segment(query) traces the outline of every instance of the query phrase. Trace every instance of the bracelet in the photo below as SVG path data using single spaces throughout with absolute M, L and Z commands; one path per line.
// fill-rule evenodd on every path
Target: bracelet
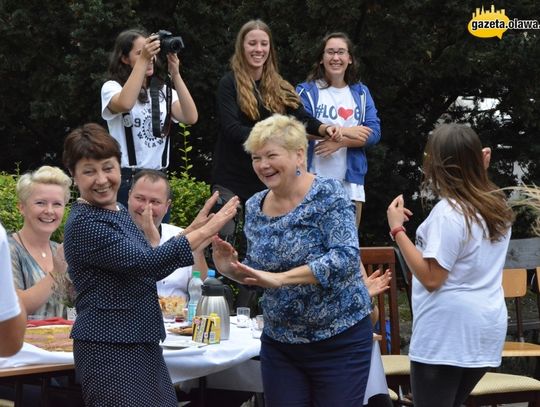
M 390 230 L 389 234 L 393 242 L 394 241 L 397 234 L 401 232 L 405 232 L 406 234 L 406 230 L 404 226 L 402 225 L 401 225 Z

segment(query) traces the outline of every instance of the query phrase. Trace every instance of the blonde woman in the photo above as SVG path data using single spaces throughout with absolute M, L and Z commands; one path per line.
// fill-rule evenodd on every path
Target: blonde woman
M 59 167 L 43 166 L 35 171 L 27 173 L 21 176 L 17 183 L 16 190 L 18 201 L 18 208 L 24 219 L 23 227 L 11 235 L 9 239 L 13 276 L 16 289 L 28 314 L 34 314 L 44 317 L 63 316 L 63 305 L 51 296 L 54 282 L 51 274 L 54 269 L 58 272 L 65 272 L 65 267 L 62 245 L 50 240 L 51 236 L 60 225 L 64 214 L 65 207 L 70 197 L 71 180 Z
M 256 285 L 265 289 L 261 303 L 264 314 L 264 330 L 261 339 L 261 366 L 266 405 L 270 407 L 303 406 L 327 406 L 354 407 L 362 405 L 369 371 L 372 346 L 372 327 L 369 316 L 371 309 L 368 291 L 359 275 L 359 249 L 353 205 L 339 181 L 315 176 L 306 171 L 307 141 L 305 127 L 294 118 L 275 115 L 256 124 L 244 146 L 251 156 L 254 171 L 267 188 L 251 197 L 246 204 L 245 232 L 248 243 L 247 255 L 243 263 L 239 263 L 234 249 L 229 243 L 216 237 L 213 242 L 214 262 L 219 272 L 242 284 Z
M 213 160 L 214 164 L 212 184 L 212 189 L 220 191 L 220 196 L 226 200 L 236 194 L 243 203 L 257 192 L 266 188 L 252 169 L 250 156 L 243 150 L 243 145 L 255 123 L 268 117 L 275 113 L 293 115 L 300 121 L 306 123 L 308 133 L 322 138 L 339 137 L 335 127 L 323 124 L 305 112 L 299 97 L 291 84 L 282 78 L 278 71 L 276 50 L 273 44 L 271 32 L 267 24 L 260 20 L 251 20 L 242 26 L 236 37 L 235 50 L 230 62 L 230 70 L 220 81 L 217 93 L 217 108 L 219 123 L 219 133 Z M 226 234 L 233 230 L 221 231 Z

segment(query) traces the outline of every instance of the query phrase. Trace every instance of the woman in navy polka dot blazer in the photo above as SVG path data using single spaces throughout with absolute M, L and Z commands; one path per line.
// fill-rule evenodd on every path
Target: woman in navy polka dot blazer
M 65 229 L 64 244 L 68 270 L 77 291 L 76 309 L 78 315 L 72 330 L 75 365 L 80 377 L 85 404 L 91 406 L 177 406 L 177 399 L 158 343 L 166 337 L 156 291 L 156 281 L 162 279 L 178 268 L 193 264 L 192 251 L 209 243 L 209 239 L 236 214 L 237 199 L 230 201 L 214 217 L 209 217 L 209 211 L 217 199 L 215 194 L 201 210 L 196 223 L 204 225 L 197 228 L 189 227 L 184 233 L 155 248 L 151 247 L 133 222 L 126 208 L 116 201 L 120 180 L 120 150 L 117 142 L 98 124 L 86 124 L 70 133 L 65 140 L 63 158 L 65 165 L 73 176 L 81 197 L 73 204 Z

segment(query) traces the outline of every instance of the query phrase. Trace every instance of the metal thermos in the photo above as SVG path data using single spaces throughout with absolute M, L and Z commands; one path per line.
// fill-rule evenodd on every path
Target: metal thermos
M 220 318 L 221 339 L 225 340 L 229 339 L 230 329 L 230 313 L 228 303 L 225 296 L 225 287 L 222 282 L 215 278 L 206 278 L 202 287 L 202 295 L 198 303 L 196 311 L 197 316 L 209 315 L 212 313 L 216 313 Z

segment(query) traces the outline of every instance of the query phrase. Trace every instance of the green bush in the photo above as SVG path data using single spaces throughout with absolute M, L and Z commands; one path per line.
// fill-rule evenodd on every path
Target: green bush
M 202 181 L 198 181 L 193 177 L 191 177 L 184 173 L 179 176 L 173 173 L 169 178 L 171 187 L 172 197 L 171 212 L 170 223 L 182 227 L 188 226 L 195 217 L 210 195 L 210 190 L 209 185 Z
M 23 219 L 17 207 L 17 199 L 15 191 L 17 179 L 17 175 L 12 175 L 1 171 L 0 176 L 0 221 L 8 233 L 19 230 L 23 224 Z

